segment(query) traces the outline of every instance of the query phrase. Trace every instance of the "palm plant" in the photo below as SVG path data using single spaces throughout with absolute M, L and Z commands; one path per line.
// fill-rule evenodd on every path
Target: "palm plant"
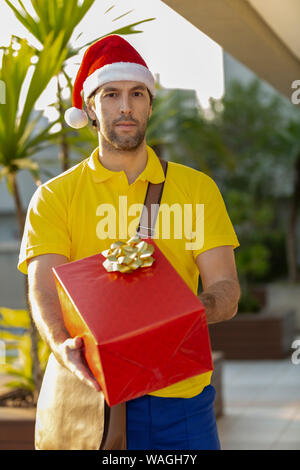
M 0 72 L 0 81 L 5 84 L 5 103 L 0 106 L 0 177 L 5 180 L 14 200 L 19 228 L 20 239 L 24 228 L 25 216 L 21 201 L 17 178 L 17 174 L 20 169 L 26 169 L 30 171 L 35 181 L 39 185 L 39 169 L 37 163 L 32 158 L 38 151 L 44 148 L 55 135 L 48 132 L 56 122 L 51 123 L 38 131 L 36 125 L 40 115 L 32 119 L 35 103 L 53 76 L 61 66 L 65 58 L 65 50 L 61 49 L 62 33 L 55 38 L 51 32 L 45 41 L 44 49 L 40 52 L 38 61 L 34 66 L 32 62 L 36 51 L 25 40 L 14 38 L 8 47 L 3 47 L 2 65 Z M 41 373 L 37 354 L 38 334 L 32 321 L 31 326 L 31 333 L 33 360 L 33 375 L 36 383 L 40 382 Z M 33 71 L 29 84 L 24 106 L 21 106 L 21 90 L 32 67 Z M 25 288 L 27 293 L 27 278 L 25 277 Z
M 31 119 L 35 104 L 52 77 L 60 67 L 65 58 L 65 51 L 61 49 L 62 33 L 54 39 L 54 33 L 50 33 L 45 42 L 45 46 L 40 53 L 38 61 L 34 66 L 32 62 L 36 52 L 24 39 L 13 38 L 8 47 L 3 47 L 2 66 L 0 72 L 0 78 L 5 85 L 5 104 L 0 105 L 0 177 L 5 179 L 9 189 L 14 199 L 20 232 L 23 233 L 24 219 L 24 214 L 21 202 L 17 180 L 17 174 L 20 169 L 28 169 L 38 185 L 39 181 L 38 164 L 32 160 L 32 156 L 49 144 L 54 137 L 49 131 L 58 121 L 51 123 L 37 132 L 37 123 L 41 116 L 40 112 L 36 118 Z M 21 91 L 28 73 L 32 67 L 34 68 L 23 109 L 20 109 Z

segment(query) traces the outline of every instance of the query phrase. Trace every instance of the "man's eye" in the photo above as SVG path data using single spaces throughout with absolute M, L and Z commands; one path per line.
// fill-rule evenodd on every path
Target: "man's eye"
M 134 91 L 134 96 L 142 96 L 142 92 L 140 92 L 136 91 L 135 93 Z
M 112 92 L 105 95 L 107 97 L 115 97 L 116 95 L 116 93 L 114 92 Z

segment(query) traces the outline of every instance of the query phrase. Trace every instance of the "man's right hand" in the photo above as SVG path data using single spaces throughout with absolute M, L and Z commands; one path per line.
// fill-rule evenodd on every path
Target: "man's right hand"
M 82 381 L 98 391 L 102 390 L 91 372 L 83 355 L 83 351 L 84 343 L 81 337 L 70 338 L 68 332 L 65 327 L 62 315 L 61 308 L 56 288 L 52 271 L 52 267 L 60 265 L 68 262 L 68 258 L 62 255 L 51 253 L 34 257 L 28 261 L 28 270 L 29 298 L 31 306 L 32 315 L 41 336 L 48 345 L 59 363 L 64 366 L 78 377 Z
M 83 355 L 83 351 L 84 343 L 82 338 L 77 336 L 77 337 L 67 339 L 62 343 L 53 348 L 53 353 L 58 361 L 71 372 L 80 380 L 100 392 L 101 387 L 93 376 Z

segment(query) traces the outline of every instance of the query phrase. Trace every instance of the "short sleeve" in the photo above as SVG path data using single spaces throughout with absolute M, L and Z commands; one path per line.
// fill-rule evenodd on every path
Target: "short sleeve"
M 195 211 L 196 216 L 195 217 L 194 226 L 197 231 L 201 230 L 202 234 L 198 238 L 202 241 L 197 248 L 193 250 L 193 256 L 195 260 L 199 254 L 213 248 L 224 245 L 232 245 L 234 249 L 240 245 L 233 226 L 227 211 L 224 200 L 218 187 L 212 178 L 206 175 L 202 174 L 203 176 L 201 183 L 198 187 L 196 192 L 197 196 L 196 204 L 198 205 L 198 210 Z
M 46 185 L 42 185 L 35 192 L 31 200 L 28 208 L 19 257 L 18 268 L 22 273 L 27 274 L 27 261 L 31 258 L 40 255 L 50 253 L 60 254 L 70 258 L 70 238 L 68 228 L 68 211 L 63 197 L 57 194 Z

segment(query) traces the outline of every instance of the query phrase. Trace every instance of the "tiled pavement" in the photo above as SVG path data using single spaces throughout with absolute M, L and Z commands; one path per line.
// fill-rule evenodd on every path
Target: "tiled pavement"
M 284 360 L 268 361 L 233 361 L 225 360 L 223 367 L 223 387 L 224 415 L 217 420 L 219 434 L 222 450 L 300 450 L 300 364 L 294 365 L 288 357 Z M 4 378 L 0 376 L 0 386 L 2 390 Z
M 292 363 L 291 357 L 283 360 L 265 361 L 232 361 L 226 360 L 223 367 L 223 384 L 224 416 L 220 417 L 217 423 L 222 450 L 300 450 L 300 364 L 296 365 Z

